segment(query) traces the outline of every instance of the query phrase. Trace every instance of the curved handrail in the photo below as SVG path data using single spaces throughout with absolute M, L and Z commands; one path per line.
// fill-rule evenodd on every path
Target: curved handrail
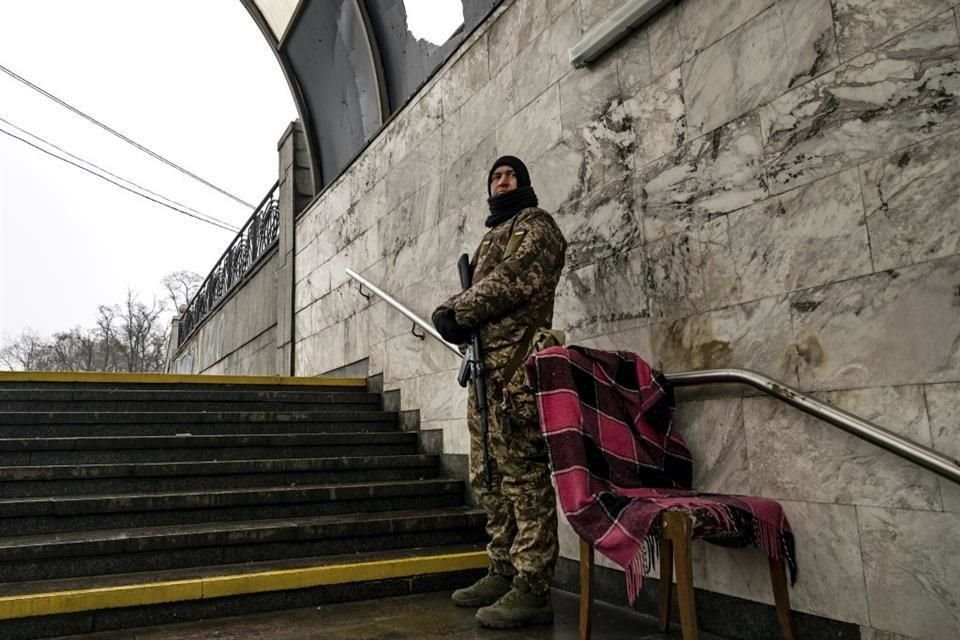
M 798 409 L 914 463 L 940 476 L 960 484 L 960 461 L 947 457 L 929 448 L 910 441 L 870 421 L 818 400 L 790 386 L 754 371 L 743 369 L 714 369 L 666 374 L 667 379 L 676 386 L 693 386 L 706 384 L 733 383 L 749 385 Z M 351 269 L 347 269 L 346 273 L 443 344 L 459 357 L 463 357 L 457 346 L 445 341 L 433 327 L 400 303 Z

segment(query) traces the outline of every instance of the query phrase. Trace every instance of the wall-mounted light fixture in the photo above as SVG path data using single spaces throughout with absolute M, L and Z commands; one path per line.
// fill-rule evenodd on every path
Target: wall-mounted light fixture
M 614 11 L 586 33 L 569 51 L 570 62 L 576 67 L 581 67 L 597 59 L 632 31 L 648 20 L 666 4 L 676 0 L 626 0 L 621 7 Z

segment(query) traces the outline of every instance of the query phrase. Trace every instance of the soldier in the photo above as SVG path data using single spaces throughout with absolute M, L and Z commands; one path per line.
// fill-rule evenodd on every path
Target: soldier
M 485 484 L 482 431 L 471 388 L 468 412 L 471 487 L 487 515 L 489 573 L 471 586 L 455 591 L 451 597 L 456 605 L 479 607 L 476 618 L 483 627 L 506 628 L 553 622 L 549 588 L 558 555 L 557 516 L 545 442 L 540 432 L 535 398 L 525 380 L 523 362 L 530 353 L 537 330 L 551 327 L 556 289 L 565 259 L 566 242 L 553 218 L 538 205 L 526 165 L 514 156 L 500 157 L 488 174 L 488 230 L 472 259 L 473 286 L 442 303 L 431 316 L 440 334 L 451 343 L 464 344 L 475 329 L 480 332 L 487 378 L 491 487 Z

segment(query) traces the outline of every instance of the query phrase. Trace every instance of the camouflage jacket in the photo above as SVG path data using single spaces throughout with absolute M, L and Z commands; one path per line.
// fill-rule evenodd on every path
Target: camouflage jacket
M 538 208 L 526 208 L 514 217 L 489 230 L 482 240 L 471 262 L 473 269 L 473 286 L 447 300 L 434 312 L 434 316 L 445 309 L 452 308 L 459 323 L 469 329 L 480 327 L 485 366 L 493 379 L 502 382 L 501 369 L 514 362 L 529 349 L 532 330 L 551 327 L 556 289 L 565 260 L 566 242 L 557 224 L 547 212 Z M 522 348 L 524 353 L 516 354 Z

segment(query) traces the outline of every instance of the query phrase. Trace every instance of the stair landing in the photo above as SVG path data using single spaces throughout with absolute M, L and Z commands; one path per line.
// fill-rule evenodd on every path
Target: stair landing
M 449 602 L 449 592 L 438 592 L 372 601 L 347 603 L 198 622 L 84 635 L 83 640 L 247 640 L 255 637 L 276 640 L 332 639 L 349 638 L 368 640 L 437 640 L 444 638 L 459 640 L 574 640 L 578 639 L 577 596 L 554 589 L 553 600 L 556 618 L 553 625 L 501 631 L 480 629 L 474 619 L 474 610 L 455 607 Z M 669 634 L 659 634 L 653 618 L 621 608 L 596 602 L 593 636 L 594 640 L 681 640 L 679 628 L 673 628 Z M 717 636 L 700 631 L 700 640 L 724 640 Z

